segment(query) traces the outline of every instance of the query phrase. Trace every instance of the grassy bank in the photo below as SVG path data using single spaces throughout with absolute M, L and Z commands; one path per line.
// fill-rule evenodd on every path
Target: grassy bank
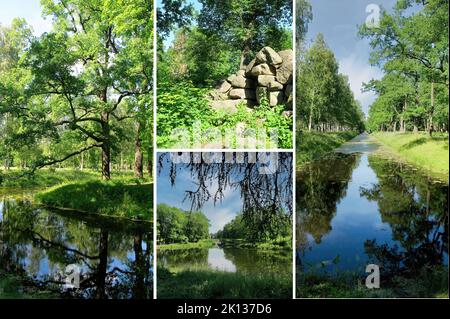
M 77 211 L 112 216 L 150 220 L 152 215 L 152 208 L 153 188 L 151 183 L 139 184 L 126 184 L 122 182 L 112 181 L 107 182 L 97 181 L 87 181 L 56 186 L 45 191 L 35 195 L 35 200 L 40 204 L 51 207 L 76 210 Z
M 307 274 L 297 271 L 296 297 L 299 298 L 448 298 L 448 267 L 436 267 L 425 269 L 417 276 L 411 279 L 399 277 L 392 278 L 389 283 L 385 283 L 382 277 L 379 289 L 368 289 L 364 283 L 364 279 L 353 273 L 342 273 L 338 275 L 327 275 L 315 273 L 309 273 Z
M 204 239 L 206 240 L 201 240 L 197 242 L 183 243 L 163 244 L 158 244 L 158 249 L 165 250 L 189 249 L 202 248 L 210 248 L 216 246 L 217 242 L 217 241 L 209 239 Z
M 101 179 L 101 173 L 96 171 L 89 170 L 63 169 L 41 169 L 32 174 L 25 170 L 15 169 L 13 168 L 7 171 L 0 168 L 0 188 L 46 188 L 75 181 L 79 182 L 96 181 Z M 132 172 L 113 172 L 112 177 L 115 181 L 132 182 L 135 180 Z
M 266 273 L 262 272 L 258 275 L 242 273 L 234 273 L 211 270 L 187 270 L 175 273 L 170 272 L 164 268 L 158 268 L 158 298 L 204 299 L 214 299 L 243 298 L 241 299 L 256 298 L 265 299 L 270 298 L 277 299 L 286 298 L 291 298 L 292 294 L 292 277 L 290 273 Z
M 431 138 L 425 133 L 394 133 L 378 132 L 370 135 L 378 141 L 386 146 L 400 157 L 412 164 L 425 169 L 438 176 L 448 179 L 449 167 L 449 147 L 448 134 L 436 134 Z
M 2 274 L 0 272 L 0 299 L 51 299 L 59 297 L 52 292 L 25 284 L 26 281 L 18 276 Z
M 348 132 L 330 132 L 326 133 L 312 132 L 301 132 L 297 135 L 296 142 L 296 151 L 297 165 L 301 166 L 302 165 L 310 161 L 318 158 L 330 152 L 344 143 L 358 135 L 358 132 L 350 131 Z
M 75 180 L 80 181 L 96 180 L 101 178 L 101 174 L 91 171 L 82 171 L 70 169 L 62 169 L 52 170 L 44 169 L 37 171 L 33 174 L 30 174 L 23 170 L 13 169 L 7 170 L 9 171 L 0 170 L 0 187 L 13 188 L 40 188 L 49 187 L 64 183 L 67 183 Z
M 292 250 L 292 237 L 281 237 L 272 241 L 253 243 L 248 241 L 244 239 L 220 239 L 220 245 L 225 248 L 253 248 L 263 250 Z

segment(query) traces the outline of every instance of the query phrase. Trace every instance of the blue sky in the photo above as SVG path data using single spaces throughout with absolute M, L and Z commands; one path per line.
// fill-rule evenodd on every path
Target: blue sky
M 34 33 L 37 37 L 43 33 L 51 30 L 51 19 L 49 18 L 44 19 L 42 16 L 42 9 L 40 5 L 40 0 L 0 0 L 0 23 L 5 26 L 10 26 L 13 19 L 17 17 L 25 18 L 29 25 L 33 27 Z
M 175 187 L 171 187 L 169 176 L 170 163 L 166 161 L 161 172 L 157 177 L 157 199 L 158 205 L 162 203 L 188 211 L 192 208 L 189 200 L 182 202 L 186 190 L 196 190 L 195 179 L 191 177 L 190 173 L 184 165 L 177 165 L 177 175 Z M 225 196 L 222 201 L 214 205 L 213 200 L 208 201 L 201 210 L 210 221 L 210 233 L 214 233 L 223 228 L 224 225 L 231 221 L 242 208 L 242 204 L 239 191 L 228 188 L 224 191 Z M 210 194 L 214 194 L 217 189 L 217 182 L 211 179 L 209 187 Z
M 370 48 L 367 40 L 359 39 L 357 35 L 358 26 L 364 23 L 369 13 L 366 13 L 366 6 L 370 4 L 376 4 L 388 10 L 392 8 L 397 0 L 311 0 L 311 4 L 313 9 L 313 19 L 309 26 L 307 37 L 307 41 L 311 42 L 320 33 L 324 34 L 325 41 L 335 54 L 340 66 L 340 72 L 348 76 L 351 87 L 356 99 L 360 101 L 363 107 L 363 111 L 367 114 L 369 105 L 374 101 L 375 97 L 374 93 L 361 93 L 362 82 L 369 82 L 372 78 L 381 78 L 382 72 L 379 68 L 370 66 L 369 61 Z

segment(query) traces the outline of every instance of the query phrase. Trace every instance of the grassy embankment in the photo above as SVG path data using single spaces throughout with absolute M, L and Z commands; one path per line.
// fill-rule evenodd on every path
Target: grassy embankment
M 301 132 L 297 135 L 296 142 L 296 147 L 297 169 L 306 163 L 318 158 L 332 151 L 347 141 L 350 140 L 360 133 L 353 131 L 346 131 L 344 132 L 329 132 L 325 133 L 313 132 Z
M 56 186 L 40 193 L 36 194 L 35 199 L 38 204 L 56 208 L 69 209 L 81 212 L 118 217 L 122 217 L 145 220 L 151 221 L 153 187 L 151 183 L 141 184 L 128 183 L 113 181 L 87 181 Z
M 364 279 L 357 275 L 352 273 L 343 273 L 334 276 L 315 273 L 304 274 L 297 270 L 296 298 L 409 298 L 448 298 L 448 267 L 441 266 L 437 266 L 432 268 L 424 268 L 418 275 L 411 278 L 405 278 L 398 276 L 390 279 L 389 284 L 381 280 L 379 289 L 368 289 L 364 284 Z
M 220 242 L 221 246 L 225 248 L 246 248 L 262 250 L 292 250 L 292 237 L 281 237 L 276 239 L 264 242 L 252 243 L 244 239 L 221 239 Z
M 59 184 L 68 183 L 75 181 L 80 181 L 97 180 L 101 178 L 100 174 L 96 172 L 86 170 L 82 171 L 70 169 L 60 169 L 54 170 L 42 169 L 31 175 L 26 172 L 27 171 L 16 169 L 12 169 L 8 170 L 0 170 L 0 188 L 44 188 L 54 186 Z
M 449 166 L 449 145 L 448 134 L 439 134 L 435 133 L 433 137 L 429 137 L 427 133 L 395 133 L 378 132 L 370 135 L 384 145 L 395 154 L 406 161 L 414 165 L 422 168 L 428 171 L 433 175 L 448 180 Z
M 271 298 L 276 299 L 287 298 L 291 298 L 292 294 L 292 277 L 290 273 L 269 273 L 262 270 L 260 274 L 233 273 L 213 270 L 187 270 L 175 273 L 171 273 L 166 269 L 162 268 L 158 268 L 158 298 L 204 299 L 218 299 L 243 298 L 241 299 L 254 298 L 264 299 Z
M 256 243 L 251 243 L 244 239 L 204 239 L 197 242 L 165 244 L 159 244 L 157 249 L 166 250 L 186 249 L 203 248 L 211 248 L 216 246 L 220 246 L 224 248 L 239 248 L 248 249 L 271 250 L 292 250 L 292 238 L 288 237 L 281 237 L 271 241 Z
M 23 285 L 24 281 L 22 277 L 11 275 L 2 275 L 0 272 L 0 299 L 51 299 L 59 297 L 52 293 L 54 292 L 43 290 L 40 288 L 29 285 Z
M 204 240 L 200 240 L 197 242 L 182 243 L 162 244 L 158 244 L 158 249 L 165 250 L 190 249 L 205 248 L 203 249 L 215 247 L 217 245 L 217 241 L 212 239 L 202 239 Z
M 101 176 L 98 172 L 63 169 L 55 170 L 39 170 L 33 175 L 27 175 L 21 170 L 10 170 L 1 174 L 1 188 L 5 190 L 23 189 L 45 189 L 37 193 L 34 197 L 36 203 L 49 207 L 72 210 L 82 213 L 87 213 L 146 220 L 151 220 L 152 212 L 152 200 L 153 188 L 149 179 L 139 180 L 133 177 L 132 173 L 114 173 L 111 181 L 101 181 Z

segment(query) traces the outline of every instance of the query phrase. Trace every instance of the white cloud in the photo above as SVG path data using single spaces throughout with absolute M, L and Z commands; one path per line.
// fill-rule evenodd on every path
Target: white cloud
M 372 92 L 362 92 L 363 83 L 368 83 L 372 79 L 378 79 L 382 77 L 382 73 L 380 69 L 369 64 L 367 54 L 358 55 L 358 50 L 355 52 L 344 58 L 339 61 L 341 73 L 348 76 L 350 85 L 355 97 L 362 105 L 363 111 L 367 114 L 369 106 L 375 101 L 376 95 Z
M 227 207 L 220 208 L 218 207 L 214 207 L 216 208 L 212 208 L 208 209 L 207 216 L 211 223 L 210 232 L 213 233 L 217 232 L 219 230 L 223 229 L 224 226 L 228 223 L 235 218 L 237 212 Z

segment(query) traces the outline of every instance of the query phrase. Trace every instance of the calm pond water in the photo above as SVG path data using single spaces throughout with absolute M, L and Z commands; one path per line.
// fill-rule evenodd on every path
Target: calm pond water
M 346 271 L 364 274 L 366 265 L 370 263 L 381 265 L 381 275 L 402 274 L 412 274 L 425 266 L 448 265 L 448 184 L 432 179 L 412 167 L 388 158 L 377 151 L 378 146 L 369 140 L 366 135 L 361 135 L 351 143 L 346 144 L 336 152 L 305 167 L 297 173 L 296 193 L 297 201 L 297 267 L 304 271 L 317 271 L 331 274 Z
M 126 221 L 119 221 L 108 218 L 102 218 L 44 209 L 33 206 L 29 200 L 8 197 L 3 194 L 0 198 L 0 277 L 19 278 L 23 286 L 38 291 L 49 292 L 56 297 L 69 298 L 152 298 L 153 275 L 152 266 L 152 244 L 151 225 Z M 67 274 L 74 272 L 70 269 L 80 269 L 80 287 L 76 289 L 66 285 Z M 2 289 L 14 289 L 14 287 L 4 287 Z
M 202 269 L 216 270 L 235 273 L 240 272 L 252 274 L 259 274 L 263 272 L 269 272 L 292 275 L 292 253 L 289 251 L 260 251 L 253 249 L 231 248 L 210 248 L 208 249 L 187 249 L 165 250 L 158 251 L 158 265 L 165 267 L 172 271 L 176 271 Z

